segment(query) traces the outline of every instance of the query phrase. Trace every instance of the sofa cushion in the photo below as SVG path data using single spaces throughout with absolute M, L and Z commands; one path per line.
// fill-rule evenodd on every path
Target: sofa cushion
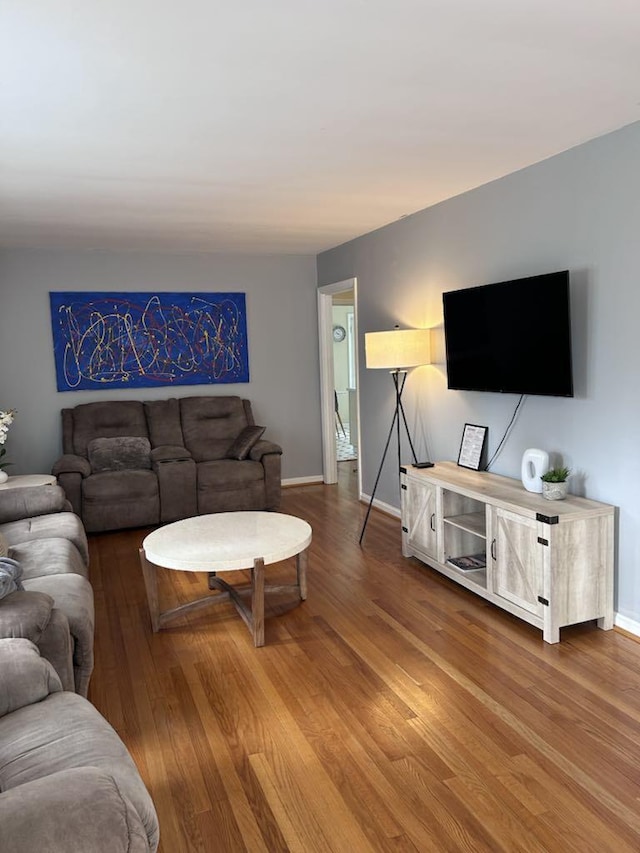
M 83 497 L 85 501 L 105 503 L 127 503 L 134 502 L 143 497 L 153 496 L 157 494 L 157 477 L 151 470 L 136 469 L 100 473 L 92 476 L 83 482 Z
M 88 445 L 91 440 L 98 437 L 137 436 L 149 437 L 142 403 L 138 401 L 114 401 L 110 400 L 77 405 L 72 409 L 63 409 L 64 452 L 77 454 L 86 457 Z
M 14 546 L 40 539 L 63 538 L 72 542 L 78 550 L 84 562 L 88 567 L 89 561 L 88 543 L 82 522 L 78 516 L 71 512 L 61 512 L 19 520 L 2 525 L 1 531 L 6 537 L 10 545 L 10 555 L 15 559 L 21 559 L 13 550 Z
M 68 573 L 77 574 L 88 578 L 88 568 L 80 553 L 74 543 L 66 538 L 52 537 L 22 542 L 10 547 L 10 556 L 20 562 L 23 572 L 21 579 L 23 583 L 36 578 L 50 575 L 55 576 Z
M 95 474 L 83 481 L 83 519 L 87 531 L 94 532 L 157 524 L 160 519 L 160 502 L 157 476 L 152 470 L 125 470 Z
M 7 489 L 0 492 L 0 524 L 3 524 L 32 517 L 51 514 L 70 510 L 64 490 L 58 485 L 49 485 L 41 487 L 23 487 Z
M 120 789 L 113 776 L 95 767 L 77 767 L 49 775 L 0 794 L 0 827 L 12 853 L 60 853 L 83 853 L 108 850 L 112 853 L 149 853 L 150 845 L 147 833 L 134 807 Z
M 251 450 L 261 437 L 267 428 L 256 425 L 249 425 L 243 429 L 239 436 L 235 439 L 227 452 L 228 459 L 244 460 L 248 457 Z
M 225 459 L 230 445 L 248 424 L 244 406 L 240 397 L 233 396 L 209 397 L 203 396 L 180 399 L 180 408 L 185 447 L 189 450 L 196 462 Z
M 252 484 L 263 480 L 263 468 L 260 463 L 247 460 L 240 466 L 235 460 L 223 459 L 200 463 L 197 468 L 197 483 L 198 491 L 209 489 L 224 491 L 242 489 Z
M 131 469 L 151 469 L 151 463 L 150 454 L 151 450 L 150 441 L 146 437 L 122 436 L 111 438 L 96 438 L 90 441 L 87 448 L 88 458 L 93 473 Z
M 8 556 L 9 545 L 8 541 L 6 537 L 3 533 L 0 533 L 0 557 L 4 557 Z
M 179 403 L 176 398 L 170 398 L 166 400 L 145 401 L 144 406 L 148 427 L 150 441 L 153 448 L 165 445 L 172 446 L 181 446 L 183 442 Z

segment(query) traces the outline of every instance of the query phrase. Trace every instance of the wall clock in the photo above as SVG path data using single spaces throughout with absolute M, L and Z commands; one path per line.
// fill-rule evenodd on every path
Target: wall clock
M 346 331 L 344 327 L 340 325 L 335 325 L 333 328 L 333 338 L 335 342 L 340 342 L 344 340 L 346 336 Z

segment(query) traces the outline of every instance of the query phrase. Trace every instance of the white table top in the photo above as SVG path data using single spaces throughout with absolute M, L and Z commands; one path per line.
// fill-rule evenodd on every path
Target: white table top
M 40 474 L 27 474 L 25 475 L 19 475 L 9 476 L 8 480 L 4 483 L 0 484 L 0 489 L 6 489 L 28 487 L 36 487 L 48 485 L 55 485 L 57 481 L 55 476 Z
M 256 511 L 209 514 L 186 519 L 166 525 L 149 534 L 142 543 L 146 558 L 150 562 L 161 567 L 185 571 L 228 571 L 252 568 L 255 559 L 262 558 L 265 564 L 275 563 L 300 553 L 308 547 L 311 541 L 312 531 L 308 523 L 296 517 L 280 513 Z

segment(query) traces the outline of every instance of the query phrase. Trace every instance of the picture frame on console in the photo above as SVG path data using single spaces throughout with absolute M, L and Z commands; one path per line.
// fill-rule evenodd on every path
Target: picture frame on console
M 464 427 L 462 437 L 458 459 L 458 466 L 473 470 L 480 471 L 489 427 L 466 423 Z

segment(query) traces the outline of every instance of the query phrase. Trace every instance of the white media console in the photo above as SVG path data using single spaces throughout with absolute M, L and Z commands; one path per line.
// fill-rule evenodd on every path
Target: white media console
M 401 468 L 402 547 L 404 557 L 414 556 L 451 579 L 518 617 L 541 629 L 547 643 L 559 643 L 561 627 L 595 619 L 604 630 L 613 628 L 614 506 L 574 496 L 561 501 L 548 501 L 538 494 L 526 491 L 520 481 L 485 472 L 478 472 L 462 468 L 452 462 L 439 462 L 433 468 L 419 469 L 408 466 Z

